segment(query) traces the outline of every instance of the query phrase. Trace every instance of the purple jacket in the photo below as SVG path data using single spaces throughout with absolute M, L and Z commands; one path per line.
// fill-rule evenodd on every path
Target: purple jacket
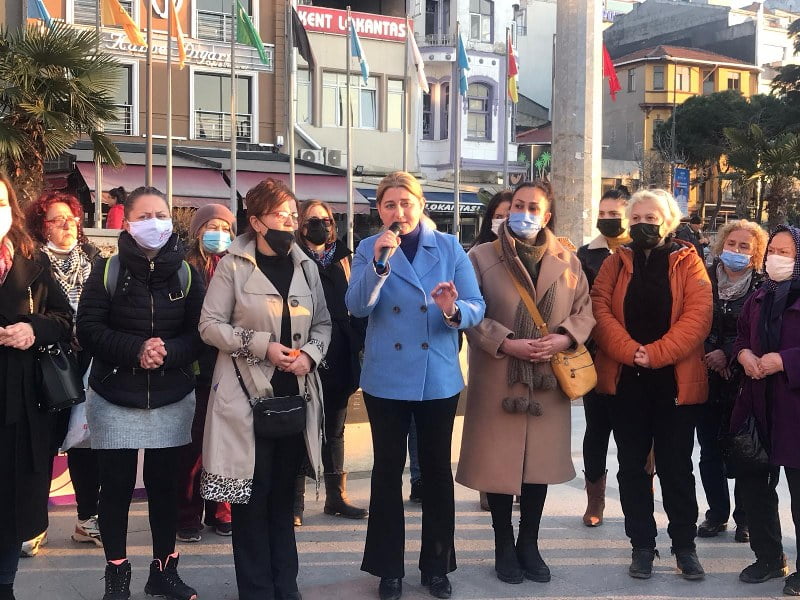
M 731 419 L 731 431 L 736 432 L 749 414 L 753 412 L 762 430 L 770 434 L 772 449 L 770 457 L 772 464 L 800 469 L 800 443 L 797 438 L 800 427 L 800 299 L 785 309 L 782 322 L 779 350 L 785 370 L 763 380 L 755 380 L 746 376 L 743 390 L 735 404 Z M 733 350 L 734 357 L 743 349 L 750 349 L 757 357 L 763 354 L 759 337 L 760 308 L 767 290 L 762 288 L 751 296 L 745 303 L 738 321 L 738 334 Z M 771 415 L 771 427 L 768 427 L 766 394 L 768 378 L 773 380 Z

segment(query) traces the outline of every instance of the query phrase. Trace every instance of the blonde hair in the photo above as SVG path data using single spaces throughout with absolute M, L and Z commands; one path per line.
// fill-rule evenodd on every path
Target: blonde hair
M 754 242 L 751 262 L 754 268 L 760 271 L 763 265 L 763 261 L 768 241 L 768 236 L 761 226 L 756 223 L 744 219 L 728 222 L 718 230 L 713 246 L 712 251 L 715 256 L 720 256 L 724 248 L 725 241 L 729 235 L 735 231 L 743 230 L 751 234 Z
M 386 191 L 392 188 L 403 188 L 422 202 L 424 197 L 421 185 L 415 177 L 409 173 L 404 171 L 395 171 L 385 176 L 378 185 L 376 192 L 376 204 L 380 205 Z
M 650 201 L 654 202 L 661 213 L 664 220 L 664 228 L 661 233 L 664 235 L 668 235 L 674 232 L 678 227 L 681 219 L 681 214 L 679 206 L 671 194 L 665 190 L 661 189 L 648 189 L 638 191 L 630 198 L 627 211 L 629 219 L 635 206 L 641 202 Z

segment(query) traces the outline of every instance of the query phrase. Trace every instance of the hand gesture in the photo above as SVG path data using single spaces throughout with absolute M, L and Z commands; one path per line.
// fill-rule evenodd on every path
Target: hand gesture
M 456 310 L 455 302 L 459 296 L 455 285 L 453 281 L 441 282 L 432 290 L 431 295 L 434 301 L 442 311 L 444 315 L 453 316 Z
M 704 357 L 704 362 L 709 369 L 720 374 L 727 368 L 727 358 L 723 350 L 717 349 L 707 353 Z
M 646 368 L 651 368 L 650 358 L 648 352 L 644 346 L 640 346 L 637 350 L 634 357 L 634 364 L 641 367 Z
M 782 358 L 780 354 L 776 352 L 764 354 L 759 360 L 760 370 L 764 377 L 783 371 L 784 369 Z
M 150 338 L 143 343 L 139 356 L 141 369 L 156 369 L 163 366 L 165 358 L 167 354 L 163 340 L 160 338 Z
M 0 329 L 0 345 L 24 351 L 29 349 L 35 343 L 35 335 L 32 327 L 29 323 L 19 322 Z
M 297 351 L 297 355 L 285 370 L 297 376 L 303 376 L 308 374 L 313 369 L 313 362 L 309 355 L 301 351 Z
M 743 349 L 738 355 L 737 359 L 744 369 L 746 375 L 754 379 L 761 379 L 765 376 L 762 372 L 761 365 L 759 360 L 752 351 L 748 349 Z
M 400 237 L 390 230 L 387 230 L 376 239 L 374 246 L 374 258 L 377 263 L 384 248 L 390 248 L 390 249 L 387 259 L 392 256 L 400 244 Z
M 518 339 L 506 338 L 500 346 L 500 350 L 502 353 L 527 362 L 532 360 L 533 353 L 532 340 L 528 339 Z
M 297 351 L 276 342 L 272 342 L 268 346 L 266 359 L 271 363 L 280 371 L 287 371 L 289 367 L 297 357 Z
M 531 340 L 531 345 L 533 353 L 531 358 L 532 362 L 545 362 L 550 360 L 556 353 L 566 351 L 572 344 L 572 339 L 565 334 L 551 333 L 541 338 Z

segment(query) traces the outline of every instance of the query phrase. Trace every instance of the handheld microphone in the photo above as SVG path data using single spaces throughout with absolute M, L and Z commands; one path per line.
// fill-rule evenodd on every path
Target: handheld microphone
M 385 269 L 388 261 L 391 249 L 390 247 L 384 247 L 381 251 L 377 260 L 376 259 L 376 264 L 377 268 L 381 270 Z M 395 235 L 399 235 L 401 226 L 400 222 L 394 222 L 389 228 L 388 230 L 395 234 Z

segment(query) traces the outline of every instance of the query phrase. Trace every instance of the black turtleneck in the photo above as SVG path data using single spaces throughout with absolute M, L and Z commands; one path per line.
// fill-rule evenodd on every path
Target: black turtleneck
M 421 230 L 421 225 L 419 222 L 416 227 L 410 232 L 406 234 L 400 235 L 400 248 L 403 252 L 408 260 L 412 264 L 418 248 Z

